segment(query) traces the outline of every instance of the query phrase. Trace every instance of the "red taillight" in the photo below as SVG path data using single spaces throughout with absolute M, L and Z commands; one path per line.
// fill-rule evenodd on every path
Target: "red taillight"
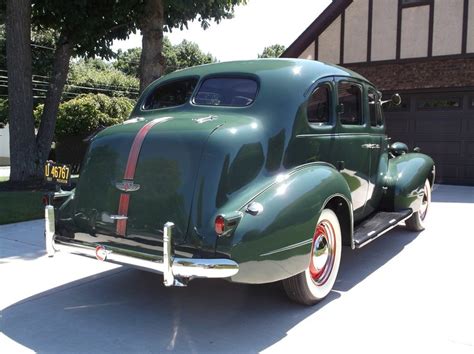
M 215 231 L 218 235 L 222 235 L 224 233 L 225 225 L 225 220 L 223 216 L 221 215 L 220 215 L 216 217 L 215 222 Z

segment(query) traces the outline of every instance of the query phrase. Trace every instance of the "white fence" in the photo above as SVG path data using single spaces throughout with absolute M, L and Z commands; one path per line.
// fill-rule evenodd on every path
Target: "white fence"
M 9 165 L 10 163 L 10 158 L 9 137 L 9 130 L 8 125 L 4 128 L 0 128 L 0 166 Z

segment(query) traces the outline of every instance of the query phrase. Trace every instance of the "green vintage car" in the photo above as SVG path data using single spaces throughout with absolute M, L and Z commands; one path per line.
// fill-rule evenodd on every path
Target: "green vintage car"
M 165 286 L 182 286 L 195 277 L 224 278 L 234 282 L 254 284 L 282 281 L 289 298 L 304 304 L 313 304 L 322 299 L 331 291 L 337 276 L 343 244 L 357 250 L 403 221 L 410 230 L 423 230 L 435 174 L 433 159 L 423 154 L 411 151 L 402 143 L 390 144 L 385 132 L 381 95 L 373 85 L 361 76 L 343 68 L 315 61 L 272 59 L 211 64 L 178 71 L 157 80 L 143 92 L 128 121 L 104 130 L 93 138 L 84 161 L 77 186 L 67 200 L 56 210 L 51 205 L 46 207 L 46 242 L 48 254 L 65 251 L 163 273 Z

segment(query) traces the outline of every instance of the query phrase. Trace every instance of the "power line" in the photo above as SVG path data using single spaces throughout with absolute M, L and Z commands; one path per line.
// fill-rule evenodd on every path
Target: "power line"
M 53 51 L 57 50 L 56 49 L 52 47 L 48 47 L 43 45 L 37 44 L 34 42 L 30 42 L 30 44 L 31 46 L 43 49 L 47 49 Z M 6 41 L 6 38 L 1 36 L 0 41 Z
M 136 88 L 132 86 L 112 85 L 103 85 L 103 84 L 96 86 L 88 85 L 71 80 L 67 80 L 67 86 L 75 86 L 79 88 L 91 88 L 95 89 L 98 88 L 107 89 L 111 88 L 109 91 L 123 92 L 124 91 L 138 94 L 140 92 Z M 49 84 L 49 81 L 34 80 L 35 77 L 41 77 L 46 79 L 50 79 L 50 76 L 32 75 L 33 77 L 32 82 L 43 83 Z M 0 78 L 8 78 L 8 76 L 4 75 L 0 75 Z M 8 73 L 6 70 L 0 69 L 0 72 Z
M 101 87 L 106 87 L 122 89 L 130 90 L 134 90 L 135 89 L 138 93 L 138 91 L 135 87 L 135 86 L 112 85 L 108 85 L 100 84 Z M 87 84 L 80 83 L 77 81 L 68 79 L 67 81 L 72 84 L 78 84 L 83 86 L 87 86 L 87 85 Z M 35 76 L 36 77 L 47 79 L 51 79 L 51 77 L 50 76 L 46 76 L 33 74 L 32 76 L 34 80 Z M 8 74 L 8 71 L 3 69 L 0 69 L 0 72 L 4 72 L 4 73 Z M 95 86 L 88 86 L 89 87 L 97 87 Z M 7 77 L 6 75 L 3 77 Z
M 134 89 L 125 87 L 120 87 L 123 89 L 112 89 L 107 87 L 114 87 L 110 86 L 101 85 L 101 87 L 93 86 L 87 86 L 77 85 L 69 83 L 66 83 L 66 87 L 73 89 L 77 89 L 89 91 L 96 91 L 103 92 L 118 93 L 125 94 L 138 95 L 139 91 Z M 32 80 L 33 86 L 41 86 L 45 87 L 49 86 L 50 82 L 36 80 Z M 6 79 L 9 77 L 0 75 L 0 83 L 8 84 L 8 81 Z M 8 87 L 8 85 L 1 87 Z M 43 90 L 46 91 L 48 90 Z

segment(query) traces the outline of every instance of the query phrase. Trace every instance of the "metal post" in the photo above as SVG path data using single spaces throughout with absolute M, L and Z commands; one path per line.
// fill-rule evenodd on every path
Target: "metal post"
M 50 257 L 54 256 L 55 250 L 53 245 L 55 230 L 55 224 L 54 207 L 51 205 L 46 205 L 45 208 L 45 239 L 47 255 Z
M 172 239 L 172 230 L 174 227 L 174 223 L 168 222 L 164 225 L 163 234 L 163 261 L 164 269 L 163 273 L 164 277 L 164 286 L 173 286 L 175 281 L 174 280 L 174 276 L 172 270 L 172 265 L 173 259 L 171 251 Z

